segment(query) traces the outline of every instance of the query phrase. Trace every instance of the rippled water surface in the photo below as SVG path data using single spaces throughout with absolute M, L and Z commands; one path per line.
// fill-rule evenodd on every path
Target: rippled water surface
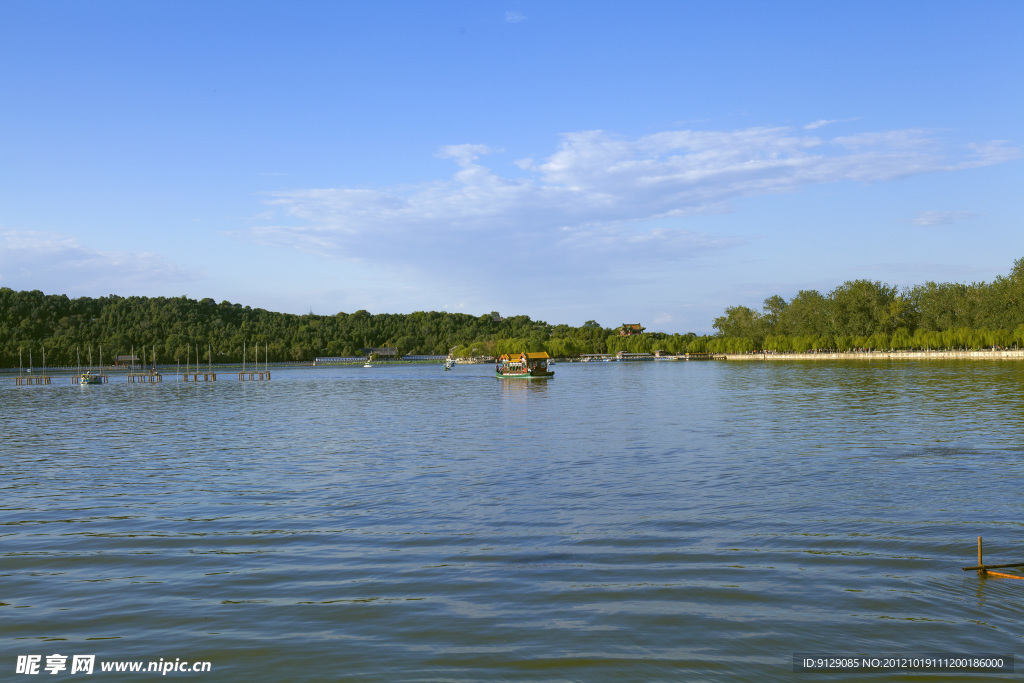
M 490 366 L 415 366 L 279 369 L 270 382 L 239 382 L 228 372 L 214 382 L 129 385 L 116 376 L 109 385 L 21 387 L 0 374 L 0 678 L 12 677 L 19 654 L 94 654 L 100 660 L 205 660 L 213 663 L 204 680 L 822 680 L 821 676 L 792 673 L 793 653 L 1016 653 L 1024 635 L 1024 581 L 985 579 L 959 568 L 975 564 L 977 535 L 984 536 L 987 562 L 1024 562 L 1024 365 L 1013 362 L 733 362 L 560 364 L 552 381 L 495 380 Z M 876 674 L 870 680 L 916 680 L 907 676 Z M 978 680 L 963 673 L 942 680 Z

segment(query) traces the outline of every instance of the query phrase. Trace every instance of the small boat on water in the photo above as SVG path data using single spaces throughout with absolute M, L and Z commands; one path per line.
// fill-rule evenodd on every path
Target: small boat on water
M 451 370 L 454 364 L 453 360 L 449 358 L 445 360 L 444 370 L 449 371 Z
M 79 382 L 80 386 L 99 385 L 104 383 L 104 377 L 100 375 L 93 375 L 90 370 L 80 374 Z
M 371 368 L 373 367 L 370 361 L 367 361 L 364 365 L 363 367 L 366 368 Z
M 548 370 L 548 364 L 550 357 L 546 352 L 522 352 L 518 354 L 505 354 L 499 357 L 495 367 L 497 377 L 502 378 L 530 379 L 539 378 L 550 378 L 554 376 L 554 371 Z

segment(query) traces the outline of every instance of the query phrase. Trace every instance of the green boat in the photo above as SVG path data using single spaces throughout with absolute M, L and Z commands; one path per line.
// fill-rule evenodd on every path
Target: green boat
M 500 356 L 495 366 L 496 376 L 500 378 L 523 379 L 550 378 L 554 376 L 554 371 L 547 370 L 550 357 L 547 353 L 543 352 L 524 352 L 517 354 L 505 354 Z

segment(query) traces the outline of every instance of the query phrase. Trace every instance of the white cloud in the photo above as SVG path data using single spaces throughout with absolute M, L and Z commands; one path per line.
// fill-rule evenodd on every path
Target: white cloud
M 148 252 L 102 251 L 83 246 L 75 238 L 47 232 L 0 230 L 0 285 L 16 289 L 37 289 L 74 295 L 100 295 L 115 292 L 137 293 L 142 289 L 196 280 L 199 276 L 196 271 L 178 266 L 157 255 Z
M 520 13 L 513 11 L 507 11 L 505 15 L 505 21 L 509 23 L 518 23 L 523 21 L 527 18 Z
M 968 211 L 926 211 L 921 213 L 912 221 L 916 225 L 924 226 L 947 225 L 959 221 L 977 217 L 979 214 Z
M 855 118 L 848 118 L 844 119 L 820 119 L 802 126 L 804 130 L 813 130 L 837 123 L 843 123 L 858 120 Z
M 925 173 L 944 172 L 997 163 L 1020 155 L 1020 150 L 1000 141 L 974 145 L 958 156 L 929 132 L 915 129 L 871 132 L 828 138 L 787 127 L 759 127 L 730 131 L 672 130 L 632 139 L 598 130 L 567 133 L 548 157 L 514 161 L 523 173 L 512 179 L 481 163 L 481 157 L 499 152 L 482 143 L 441 147 L 439 157 L 453 159 L 458 167 L 450 178 L 401 187 L 374 189 L 330 188 L 274 192 L 268 202 L 279 212 L 272 223 L 251 230 L 261 241 L 374 264 L 404 264 L 456 282 L 475 277 L 512 282 L 517 274 L 551 280 L 571 271 L 564 264 L 590 265 L 590 278 L 628 270 L 628 263 L 667 262 L 734 246 L 739 241 L 684 229 L 684 217 L 730 210 L 735 200 L 767 194 L 795 192 L 814 185 L 846 181 L 872 183 Z M 530 259 L 515 256 L 530 251 Z
M 997 140 L 984 143 L 974 143 L 966 146 L 972 152 L 973 158 L 962 163 L 961 167 L 965 168 L 991 165 L 1019 158 L 1022 156 L 1022 150 L 1018 147 L 1013 146 L 1010 142 L 1003 140 Z
M 439 158 L 453 158 L 461 166 L 466 166 L 472 164 L 478 157 L 492 153 L 491 148 L 486 145 L 478 144 L 463 144 L 459 145 L 454 145 L 442 146 L 436 155 Z

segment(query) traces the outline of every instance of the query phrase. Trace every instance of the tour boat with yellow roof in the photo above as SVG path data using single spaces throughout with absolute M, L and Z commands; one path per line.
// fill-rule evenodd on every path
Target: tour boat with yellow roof
M 499 357 L 495 367 L 497 377 L 504 378 L 530 379 L 539 378 L 550 378 L 554 376 L 554 371 L 547 370 L 550 357 L 544 350 L 539 352 L 522 352 L 518 354 L 504 354 Z

